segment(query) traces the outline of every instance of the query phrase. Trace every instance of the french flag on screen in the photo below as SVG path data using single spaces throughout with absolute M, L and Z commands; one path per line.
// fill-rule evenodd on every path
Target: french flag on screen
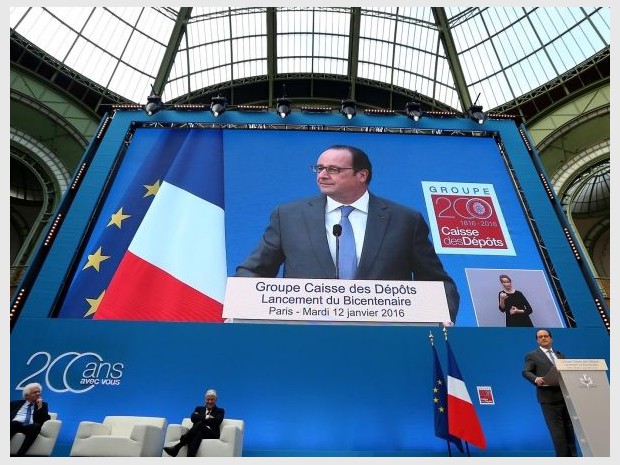
M 58 317 L 90 317 L 103 320 L 125 320 L 223 322 L 222 311 L 227 275 L 226 267 L 222 131 L 177 129 L 159 130 L 143 129 L 137 131 L 123 160 L 82 259 L 83 266 L 71 286 Z
M 446 339 L 448 359 L 447 393 L 449 434 L 474 445 L 482 449 L 486 449 L 486 440 L 483 432 L 475 409 L 473 405 L 450 345 Z
M 222 321 L 222 308 L 226 282 L 226 270 L 223 193 L 223 156 L 221 148 L 211 146 L 205 151 L 198 138 L 194 142 L 191 137 L 183 146 L 175 158 L 117 269 L 94 316 L 95 319 L 184 321 Z

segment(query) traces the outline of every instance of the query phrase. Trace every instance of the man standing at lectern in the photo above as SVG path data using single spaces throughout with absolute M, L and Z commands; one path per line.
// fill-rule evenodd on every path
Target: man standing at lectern
M 561 353 L 552 348 L 553 339 L 550 330 L 540 329 L 536 333 L 536 337 L 539 347 L 525 356 L 525 364 L 522 375 L 536 386 L 537 397 L 554 445 L 555 455 L 573 457 L 577 456 L 575 434 L 568 410 L 560 387 L 547 385 L 543 378 L 554 365 L 556 359 L 566 357 Z
M 372 177 L 372 166 L 367 154 L 358 147 L 335 145 L 322 152 L 312 169 L 316 174 L 321 195 L 280 205 L 272 212 L 269 223 L 257 247 L 236 269 L 236 277 L 276 277 L 282 264 L 283 276 L 288 278 L 396 280 L 444 281 L 451 321 L 455 323 L 459 302 L 459 295 L 453 280 L 446 272 L 429 239 L 429 227 L 420 213 L 407 207 L 376 196 L 367 190 Z M 348 254 L 347 239 L 351 235 L 351 266 L 345 267 Z

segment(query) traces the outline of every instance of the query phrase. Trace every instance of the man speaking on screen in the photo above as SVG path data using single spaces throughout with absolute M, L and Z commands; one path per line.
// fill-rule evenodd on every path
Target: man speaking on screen
M 335 145 L 322 152 L 312 169 L 316 174 L 321 195 L 280 205 L 272 212 L 269 223 L 257 247 L 236 269 L 236 277 L 276 277 L 282 264 L 284 277 L 293 278 L 379 280 L 422 281 L 444 281 L 451 321 L 455 322 L 459 304 L 459 295 L 454 281 L 446 272 L 429 239 L 429 227 L 420 212 L 374 195 L 368 189 L 372 176 L 372 166 L 367 154 L 358 147 Z

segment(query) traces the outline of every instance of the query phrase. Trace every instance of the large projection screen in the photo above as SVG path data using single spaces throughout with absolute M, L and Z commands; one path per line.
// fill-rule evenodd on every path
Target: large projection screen
M 87 226 L 50 313 L 61 318 L 83 318 L 131 320 L 221 322 L 226 280 L 257 244 L 268 223 L 271 212 L 281 203 L 318 195 L 316 176 L 309 168 L 323 151 L 333 145 L 351 145 L 366 151 L 374 167 L 370 192 L 421 212 L 430 229 L 429 238 L 446 270 L 455 282 L 461 299 L 455 324 L 467 327 L 506 326 L 505 314 L 498 309 L 501 275 L 509 276 L 515 289 L 522 293 L 528 303 L 533 326 L 566 327 L 574 317 L 557 278 L 543 238 L 532 216 L 532 209 L 523 193 L 500 131 L 458 130 L 388 130 L 370 127 L 365 131 L 345 131 L 335 126 L 242 125 L 238 127 L 174 124 L 154 125 L 137 123 L 129 127 L 104 183 L 96 207 L 90 212 Z M 173 309 L 175 300 L 183 299 L 182 308 Z

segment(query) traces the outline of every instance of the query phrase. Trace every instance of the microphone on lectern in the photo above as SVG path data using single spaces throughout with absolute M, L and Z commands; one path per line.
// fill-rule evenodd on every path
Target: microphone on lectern
M 336 239 L 336 279 L 339 279 L 339 237 L 341 236 L 342 232 L 342 226 L 339 224 L 334 224 L 332 232 Z

